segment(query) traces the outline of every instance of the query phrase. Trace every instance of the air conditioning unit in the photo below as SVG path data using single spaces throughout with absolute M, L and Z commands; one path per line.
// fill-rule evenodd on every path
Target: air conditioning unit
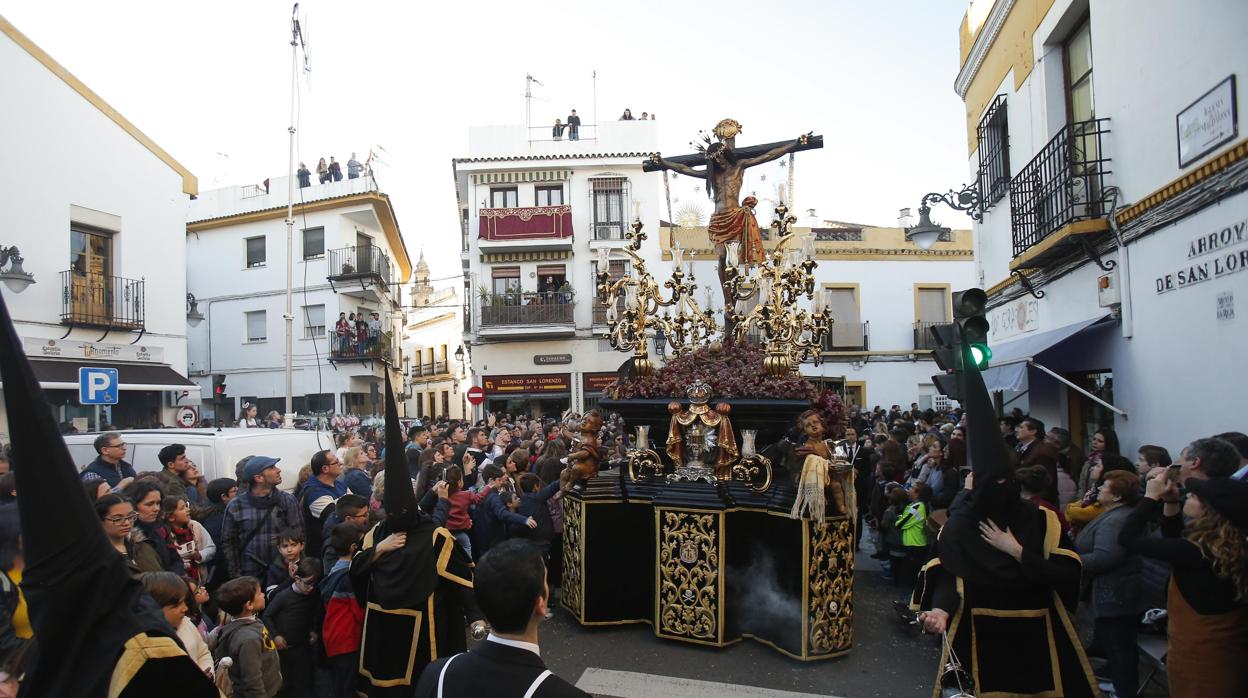
M 597 239 L 618 239 L 622 237 L 622 227 L 613 225 L 599 225 L 597 228 Z
M 1098 296 L 1099 306 L 1104 308 L 1113 307 L 1118 307 L 1121 303 L 1121 298 L 1116 272 L 1109 272 L 1098 277 Z

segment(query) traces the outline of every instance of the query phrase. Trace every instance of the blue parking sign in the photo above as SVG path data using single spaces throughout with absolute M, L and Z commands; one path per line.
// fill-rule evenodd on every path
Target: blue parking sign
M 79 400 L 81 405 L 109 405 L 118 403 L 118 373 L 116 369 L 105 368 L 79 367 Z

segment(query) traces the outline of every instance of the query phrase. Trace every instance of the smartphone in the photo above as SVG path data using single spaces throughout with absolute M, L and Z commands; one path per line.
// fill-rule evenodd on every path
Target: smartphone
M 1167 466 L 1165 476 L 1169 482 L 1178 482 L 1181 466 L 1178 464 L 1171 464 L 1173 465 Z

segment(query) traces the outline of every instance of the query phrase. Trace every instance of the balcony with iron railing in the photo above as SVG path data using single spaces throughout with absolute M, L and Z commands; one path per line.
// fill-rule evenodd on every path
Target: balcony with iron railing
M 361 289 L 374 288 L 381 293 L 389 294 L 389 287 L 394 281 L 394 269 L 390 259 L 383 249 L 376 245 L 368 244 L 329 250 L 328 280 L 333 284 L 341 282 L 359 282 Z M 351 288 L 354 283 L 345 283 L 345 288 Z
M 1013 253 L 1012 269 L 1044 267 L 1069 253 L 1072 243 L 1087 250 L 1098 238 L 1108 234 L 1108 213 L 1111 203 L 1109 181 L 1111 159 L 1105 153 L 1105 136 L 1110 132 L 1108 118 L 1071 123 L 1063 128 L 1010 180 L 1010 195 Z
M 916 351 L 925 350 L 934 350 L 937 344 L 930 331 L 932 327 L 949 324 L 947 321 L 934 322 L 924 321 L 918 321 L 913 324 L 913 347 Z
M 62 298 L 61 324 L 102 327 L 132 330 L 145 328 L 145 282 L 101 273 L 70 270 L 61 272 Z
M 824 337 L 824 352 L 864 352 L 869 350 L 869 321 L 857 322 L 838 321 L 833 322 L 831 329 Z
M 444 359 L 439 361 L 425 362 L 412 366 L 412 373 L 413 377 L 429 377 L 449 374 L 448 362 Z
M 480 316 L 482 328 L 513 326 L 536 326 L 563 325 L 571 327 L 574 322 L 574 311 L 575 303 L 571 293 L 555 292 L 525 292 L 519 293 L 484 294 L 480 299 Z

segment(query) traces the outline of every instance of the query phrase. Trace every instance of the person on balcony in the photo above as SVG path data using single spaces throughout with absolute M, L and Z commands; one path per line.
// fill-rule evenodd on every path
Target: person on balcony
M 581 125 L 581 121 L 575 109 L 572 109 L 570 114 L 567 119 L 568 128 L 570 141 L 579 141 L 579 126 Z
M 329 166 L 329 173 L 334 182 L 341 181 L 342 177 L 341 165 L 337 162 L 333 156 L 331 156 Z
M 348 179 L 354 179 L 359 178 L 364 166 L 357 160 L 356 152 L 353 152 L 347 164 L 348 172 Z
M 355 328 L 356 356 L 365 356 L 367 351 L 368 337 L 368 328 L 363 312 L 356 317 Z
M 569 282 L 565 279 L 558 289 L 558 303 L 569 303 L 573 291 Z
M 562 140 L 562 138 L 565 127 L 560 119 L 556 118 L 552 131 L 553 140 L 558 141 Z
M 380 343 L 382 331 L 382 325 L 378 312 L 372 312 L 367 322 L 368 330 L 368 341 L 370 352 L 375 352 Z
M 626 108 L 621 116 L 618 120 L 621 121 L 631 120 L 635 120 L 630 110 Z
M 305 188 L 310 186 L 310 179 L 311 173 L 304 163 L 300 162 L 297 172 L 297 176 L 300 188 Z
M 350 341 L 350 336 L 352 332 L 352 328 L 345 313 L 340 314 L 335 326 L 335 334 L 337 342 L 335 354 L 342 355 L 347 354 Z
M 329 168 L 324 158 L 320 158 L 317 168 L 318 178 L 320 184 L 324 184 L 330 180 Z

